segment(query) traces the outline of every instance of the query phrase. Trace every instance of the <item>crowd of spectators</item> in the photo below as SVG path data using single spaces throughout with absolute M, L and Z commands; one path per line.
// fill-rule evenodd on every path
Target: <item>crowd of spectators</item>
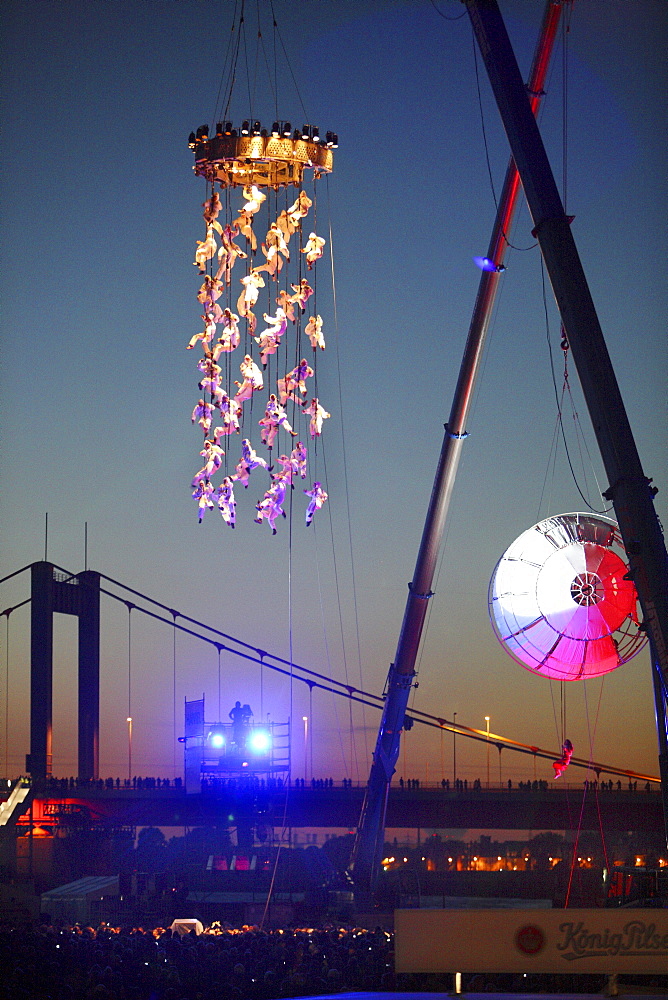
M 318 928 L 260 930 L 256 925 L 236 929 L 215 924 L 198 935 L 194 931 L 182 935 L 169 929 L 117 928 L 104 924 L 97 927 L 41 925 L 22 929 L 0 929 L 0 999 L 5 1000 L 279 1000 L 283 998 L 365 992 L 452 992 L 453 975 L 395 975 L 392 934 L 385 930 L 329 926 Z M 474 975 L 462 976 L 462 988 L 467 994 L 495 992 L 601 993 L 607 977 L 587 975 Z M 658 977 L 641 977 L 656 987 Z
M 217 998 L 257 1000 L 363 990 L 391 990 L 395 983 L 391 935 L 379 928 L 374 931 L 344 928 L 265 930 L 247 926 L 240 930 L 214 926 L 201 934 L 180 934 L 167 929 L 123 929 L 102 925 L 98 928 L 42 925 L 28 930 L 0 930 L 0 997 L 16 1000 L 212 1000 Z

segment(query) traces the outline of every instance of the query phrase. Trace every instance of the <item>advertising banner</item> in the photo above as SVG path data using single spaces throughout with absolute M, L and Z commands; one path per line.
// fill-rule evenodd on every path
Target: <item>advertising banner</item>
M 398 973 L 449 972 L 615 973 L 668 974 L 668 910 L 648 909 L 458 910 L 416 910 L 395 910 L 395 968 Z

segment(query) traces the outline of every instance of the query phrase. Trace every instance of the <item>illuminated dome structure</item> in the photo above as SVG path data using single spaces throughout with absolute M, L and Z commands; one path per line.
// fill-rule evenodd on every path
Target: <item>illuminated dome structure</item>
M 236 527 L 236 507 L 241 487 L 256 505 L 251 518 L 261 525 L 265 519 L 273 534 L 299 501 L 303 504 L 306 526 L 328 498 L 318 472 L 318 451 L 324 423 L 331 415 L 318 395 L 318 361 L 325 349 L 325 323 L 318 309 L 317 263 L 328 253 L 327 220 L 318 219 L 317 183 L 331 172 L 338 135 L 307 124 L 297 130 L 286 120 L 274 120 L 271 128 L 265 127 L 250 110 L 242 121 L 221 120 L 213 128 L 203 125 L 189 136 L 195 174 L 206 182 L 201 238 L 196 240 L 194 259 L 202 283 L 197 293 L 201 323 L 186 345 L 189 350 L 197 349 L 197 399 L 190 420 L 202 432 L 199 469 L 191 483 L 201 522 L 208 511 L 218 510 L 227 526 Z M 243 16 L 234 33 L 238 48 L 229 68 L 230 88 L 223 101 L 226 120 L 232 100 L 241 31 L 247 30 Z M 266 99 L 273 102 L 278 80 L 272 80 L 266 88 Z
M 628 574 L 625 552 L 616 523 L 597 514 L 569 513 L 545 519 L 526 531 L 507 549 L 494 570 L 489 589 L 489 610 L 496 635 L 513 658 L 532 673 L 564 681 L 587 679 L 610 672 L 637 654 L 647 640 L 638 623 L 636 589 Z

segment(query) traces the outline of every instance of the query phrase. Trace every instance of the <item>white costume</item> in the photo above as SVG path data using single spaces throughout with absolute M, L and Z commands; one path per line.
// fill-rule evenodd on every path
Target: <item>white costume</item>
M 275 520 L 278 516 L 287 517 L 282 506 L 285 497 L 286 487 L 286 482 L 279 476 L 272 476 L 272 485 L 269 490 L 265 493 L 263 500 L 256 505 L 258 515 L 255 519 L 255 523 L 261 523 L 263 518 L 266 518 L 273 534 L 276 534 Z
M 299 441 L 296 446 L 291 452 L 290 459 L 293 464 L 295 469 L 295 473 L 298 473 L 302 479 L 306 479 L 307 459 L 307 450 L 303 442 Z
M 301 219 L 307 215 L 313 201 L 308 197 L 302 189 L 293 205 L 288 209 L 287 216 L 289 223 L 293 226 L 293 230 L 300 226 Z
M 231 527 L 235 528 L 236 512 L 236 503 L 233 490 L 233 483 L 231 478 L 225 477 L 222 483 L 217 488 L 214 495 L 218 507 L 225 522 Z
M 211 509 L 215 506 L 211 498 L 211 494 L 215 491 L 213 485 L 207 481 L 200 481 L 192 494 L 193 498 L 198 499 L 198 517 L 199 523 L 201 523 L 206 509 Z
M 210 352 L 210 343 L 216 332 L 216 325 L 212 311 L 201 317 L 205 322 L 204 330 L 194 335 L 190 340 L 186 348 L 190 350 L 194 348 L 198 341 L 201 341 L 204 352 L 207 356 Z
M 242 413 L 242 405 L 234 399 L 230 399 L 229 395 L 222 389 L 221 397 L 217 403 L 223 422 L 223 426 L 214 428 L 214 439 L 240 432 L 239 420 Z
M 271 394 L 266 407 L 264 416 L 258 422 L 262 429 L 261 434 L 261 440 L 269 449 L 273 449 L 273 443 L 278 430 L 279 426 L 283 426 L 285 430 L 293 436 L 297 436 L 297 432 L 294 431 L 289 423 L 283 406 L 279 403 L 275 394 Z
M 323 248 L 326 242 L 323 238 L 317 236 L 315 232 L 311 232 L 307 243 L 301 252 L 306 254 L 306 261 L 308 270 L 312 269 L 314 262 L 322 257 L 323 253 Z
M 298 285 L 292 284 L 291 286 L 296 293 L 290 297 L 290 302 L 298 303 L 302 312 L 304 312 L 306 303 L 308 299 L 314 292 L 306 279 L 301 279 L 300 284 Z
M 254 468 L 261 467 L 267 469 L 268 467 L 266 460 L 259 456 L 252 447 L 248 439 L 242 439 L 242 455 L 240 461 L 236 466 L 235 473 L 231 478 L 242 482 L 245 487 L 248 488 L 249 474 Z
M 240 332 L 238 326 L 239 317 L 228 308 L 223 311 L 222 320 L 222 333 L 211 350 L 211 356 L 214 361 L 218 361 L 222 353 L 229 353 L 236 349 L 240 342 Z
M 289 398 L 301 404 L 300 397 L 294 393 L 298 392 L 304 396 L 307 392 L 305 379 L 314 375 L 314 371 L 303 358 L 298 365 L 281 379 L 277 381 L 280 398 L 280 403 L 284 404 Z
M 246 276 L 240 280 L 245 289 L 241 292 L 237 302 L 237 307 L 239 315 L 248 318 L 250 334 L 254 333 L 256 322 L 256 318 L 252 312 L 252 308 L 257 301 L 259 294 L 259 289 L 265 286 L 264 279 L 257 269 L 254 269 Z
M 305 334 L 309 338 L 311 345 L 314 350 L 318 348 L 325 350 L 325 341 L 322 332 L 323 321 L 320 315 L 315 316 L 311 316 L 305 328 Z
M 311 438 L 322 435 L 322 426 L 323 420 L 328 418 L 332 415 L 322 407 L 317 398 L 313 398 L 309 406 L 304 408 L 302 412 L 306 415 L 311 415 L 310 428 L 309 426 Z
M 211 310 L 215 303 L 222 293 L 223 287 L 222 282 L 218 279 L 206 274 L 197 296 L 198 301 L 204 306 L 205 313 Z
M 222 240 L 221 245 L 218 251 L 218 260 L 219 264 L 216 278 L 224 280 L 225 284 L 229 285 L 231 281 L 231 272 L 237 258 L 246 259 L 247 255 L 234 241 L 234 237 L 238 235 L 238 230 L 226 225 L 222 233 Z
M 311 497 L 306 513 L 306 526 L 310 525 L 315 511 L 321 509 L 324 503 L 328 498 L 327 494 L 322 488 L 320 482 L 314 482 L 311 490 L 304 490 L 305 494 Z
M 196 241 L 197 247 L 195 253 L 194 265 L 199 267 L 200 274 L 205 274 L 205 263 L 214 257 L 217 249 L 217 244 L 213 232 L 213 227 L 210 223 L 207 228 L 205 241 Z
M 212 420 L 213 407 L 201 398 L 193 410 L 191 420 L 194 423 L 196 419 L 206 435 L 208 435 Z
M 247 354 L 240 364 L 240 371 L 243 378 L 243 382 L 235 381 L 238 388 L 235 398 L 237 402 L 241 402 L 251 397 L 254 391 L 258 391 L 263 389 L 264 385 L 262 372 L 253 360 L 251 356 Z
M 280 343 L 281 339 L 287 328 L 287 317 L 285 311 L 279 307 L 273 317 L 264 312 L 263 316 L 264 320 L 272 325 L 263 330 L 254 338 L 260 347 L 262 365 L 266 367 L 268 355 L 274 355 Z
M 288 320 L 294 324 L 296 320 L 294 308 L 294 299 L 288 295 L 287 291 L 282 290 L 276 300 L 278 305 L 285 313 Z
M 202 206 L 204 210 L 203 216 L 205 221 L 208 225 L 212 224 L 217 218 L 222 209 L 222 205 L 218 191 L 213 191 L 211 197 L 204 202 Z
M 205 459 L 205 464 L 195 476 L 190 484 L 194 487 L 203 480 L 210 480 L 214 474 L 220 467 L 225 452 L 218 444 L 216 440 L 212 441 L 207 439 L 204 443 L 204 447 L 200 454 Z

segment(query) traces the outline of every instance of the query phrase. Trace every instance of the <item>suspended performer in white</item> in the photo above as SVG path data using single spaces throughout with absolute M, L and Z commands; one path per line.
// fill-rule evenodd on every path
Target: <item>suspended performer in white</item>
M 199 267 L 200 274 L 204 274 L 206 262 L 212 259 L 216 253 L 217 245 L 213 232 L 213 225 L 208 225 L 207 229 L 205 241 L 196 241 L 196 248 L 194 261 L 194 265 Z
M 213 311 L 217 301 L 222 293 L 224 286 L 220 279 L 215 278 L 205 273 L 204 280 L 197 295 L 198 300 L 204 307 L 204 313 Z
M 277 385 L 279 390 L 280 403 L 284 405 L 289 398 L 301 405 L 305 401 L 295 394 L 298 392 L 301 396 L 306 395 L 307 391 L 305 379 L 314 375 L 314 370 L 310 367 L 305 359 L 302 359 L 299 364 L 282 378 L 277 381 Z
M 240 432 L 240 425 L 239 423 L 243 408 L 241 404 L 234 399 L 230 399 L 229 395 L 223 390 L 219 401 L 217 405 L 223 421 L 223 426 L 219 426 L 214 429 L 213 437 L 216 440 L 222 436 L 226 436 Z
M 203 216 L 207 226 L 213 224 L 217 219 L 219 214 L 223 207 L 219 195 L 218 191 L 213 191 L 211 197 L 204 202 L 202 206 L 204 210 Z
M 239 320 L 239 316 L 231 311 L 229 308 L 225 308 L 222 315 L 222 331 L 218 339 L 211 349 L 211 355 L 214 361 L 218 361 L 222 353 L 230 353 L 238 347 L 240 342 L 240 333 L 238 325 Z
M 320 482 L 314 482 L 311 490 L 306 490 L 302 491 L 311 498 L 306 513 L 305 519 L 306 527 L 310 525 L 314 515 L 315 511 L 321 509 L 328 498 L 327 494 L 322 488 Z
M 282 311 L 284 311 L 287 318 L 293 325 L 296 321 L 294 306 L 294 299 L 288 295 L 287 291 L 281 290 L 276 300 L 277 304 Z
M 190 340 L 186 349 L 190 350 L 194 348 L 197 343 L 201 342 L 205 354 L 209 355 L 210 351 L 209 345 L 216 333 L 216 325 L 213 313 L 209 312 L 201 317 L 205 322 L 204 330 L 194 335 Z
M 241 458 L 231 478 L 242 483 L 246 489 L 248 486 L 250 472 L 258 466 L 268 470 L 268 464 L 266 460 L 257 454 L 252 447 L 249 439 L 242 439 L 242 453 Z
M 235 528 L 236 514 L 236 502 L 234 496 L 232 479 L 229 477 L 225 477 L 222 483 L 215 490 L 214 497 L 223 519 L 231 528 Z
M 326 242 L 323 238 L 317 236 L 315 232 L 311 232 L 306 245 L 302 251 L 306 256 L 307 269 L 311 270 L 315 262 L 323 256 L 323 248 Z
M 204 459 L 204 465 L 194 477 L 191 484 L 194 487 L 203 480 L 209 480 L 220 467 L 225 451 L 218 445 L 217 440 L 205 440 L 203 449 L 199 453 Z
M 264 388 L 263 373 L 253 360 L 251 356 L 247 354 L 240 364 L 240 370 L 243 381 L 241 382 L 235 380 L 235 385 L 239 386 L 235 398 L 237 402 L 241 402 L 251 397 L 254 391 L 260 391 Z
M 192 495 L 198 502 L 198 520 L 201 524 L 204 514 L 207 509 L 213 509 L 215 505 L 211 498 L 214 491 L 214 487 L 210 482 L 205 480 L 199 483 Z
M 279 428 L 282 426 L 291 436 L 297 436 L 297 432 L 293 430 L 283 406 L 279 403 L 275 394 L 271 394 L 267 403 L 264 416 L 258 422 L 261 428 L 261 441 L 271 450 L 273 447 L 273 443 Z
M 192 411 L 191 422 L 197 421 L 204 432 L 205 436 L 208 436 L 212 421 L 213 407 L 202 399 L 200 399 Z
M 258 502 L 256 508 L 258 516 L 254 519 L 256 523 L 261 523 L 264 517 L 266 518 L 273 534 L 277 533 L 275 522 L 277 517 L 287 517 L 282 506 L 285 494 L 285 483 L 272 477 L 274 480 L 271 487 L 265 494 L 263 500 Z
M 218 269 L 216 277 L 227 285 L 231 284 L 231 273 L 237 259 L 247 259 L 247 254 L 234 242 L 234 238 L 239 234 L 239 230 L 226 225 L 222 232 L 221 239 L 221 245 L 218 251 Z
M 291 452 L 290 459 L 294 466 L 296 474 L 300 476 L 301 479 L 306 479 L 307 471 L 307 460 L 308 456 L 306 447 L 300 440 Z
M 299 304 L 302 314 L 305 310 L 306 303 L 314 292 L 313 288 L 309 285 L 307 280 L 303 278 L 298 285 L 292 284 L 291 286 L 293 289 L 295 294 L 290 297 L 290 301 Z
M 254 334 L 256 323 L 256 318 L 252 310 L 257 301 L 259 293 L 259 289 L 265 286 L 264 279 L 257 269 L 253 269 L 249 274 L 240 280 L 245 289 L 240 293 L 237 303 L 237 309 L 240 316 L 244 317 L 248 320 L 250 333 Z
M 301 219 L 307 216 L 309 210 L 312 205 L 312 200 L 307 196 L 305 191 L 301 190 L 296 200 L 287 212 L 287 218 L 289 223 L 293 228 L 293 233 L 301 224 Z
M 285 311 L 279 307 L 274 317 L 264 312 L 263 317 L 265 322 L 271 324 L 263 330 L 254 338 L 260 347 L 263 368 L 266 368 L 268 356 L 275 354 L 276 351 L 287 328 L 287 324 L 288 320 Z
M 324 409 L 317 398 L 313 398 L 309 406 L 304 408 L 302 412 L 306 415 L 310 415 L 311 419 L 309 427 L 310 435 L 312 439 L 322 434 L 322 425 L 324 419 L 330 418 L 331 414 Z
M 310 317 L 305 328 L 305 333 L 309 340 L 313 349 L 318 349 L 325 350 L 325 343 L 324 336 L 322 332 L 323 321 L 320 315 Z

